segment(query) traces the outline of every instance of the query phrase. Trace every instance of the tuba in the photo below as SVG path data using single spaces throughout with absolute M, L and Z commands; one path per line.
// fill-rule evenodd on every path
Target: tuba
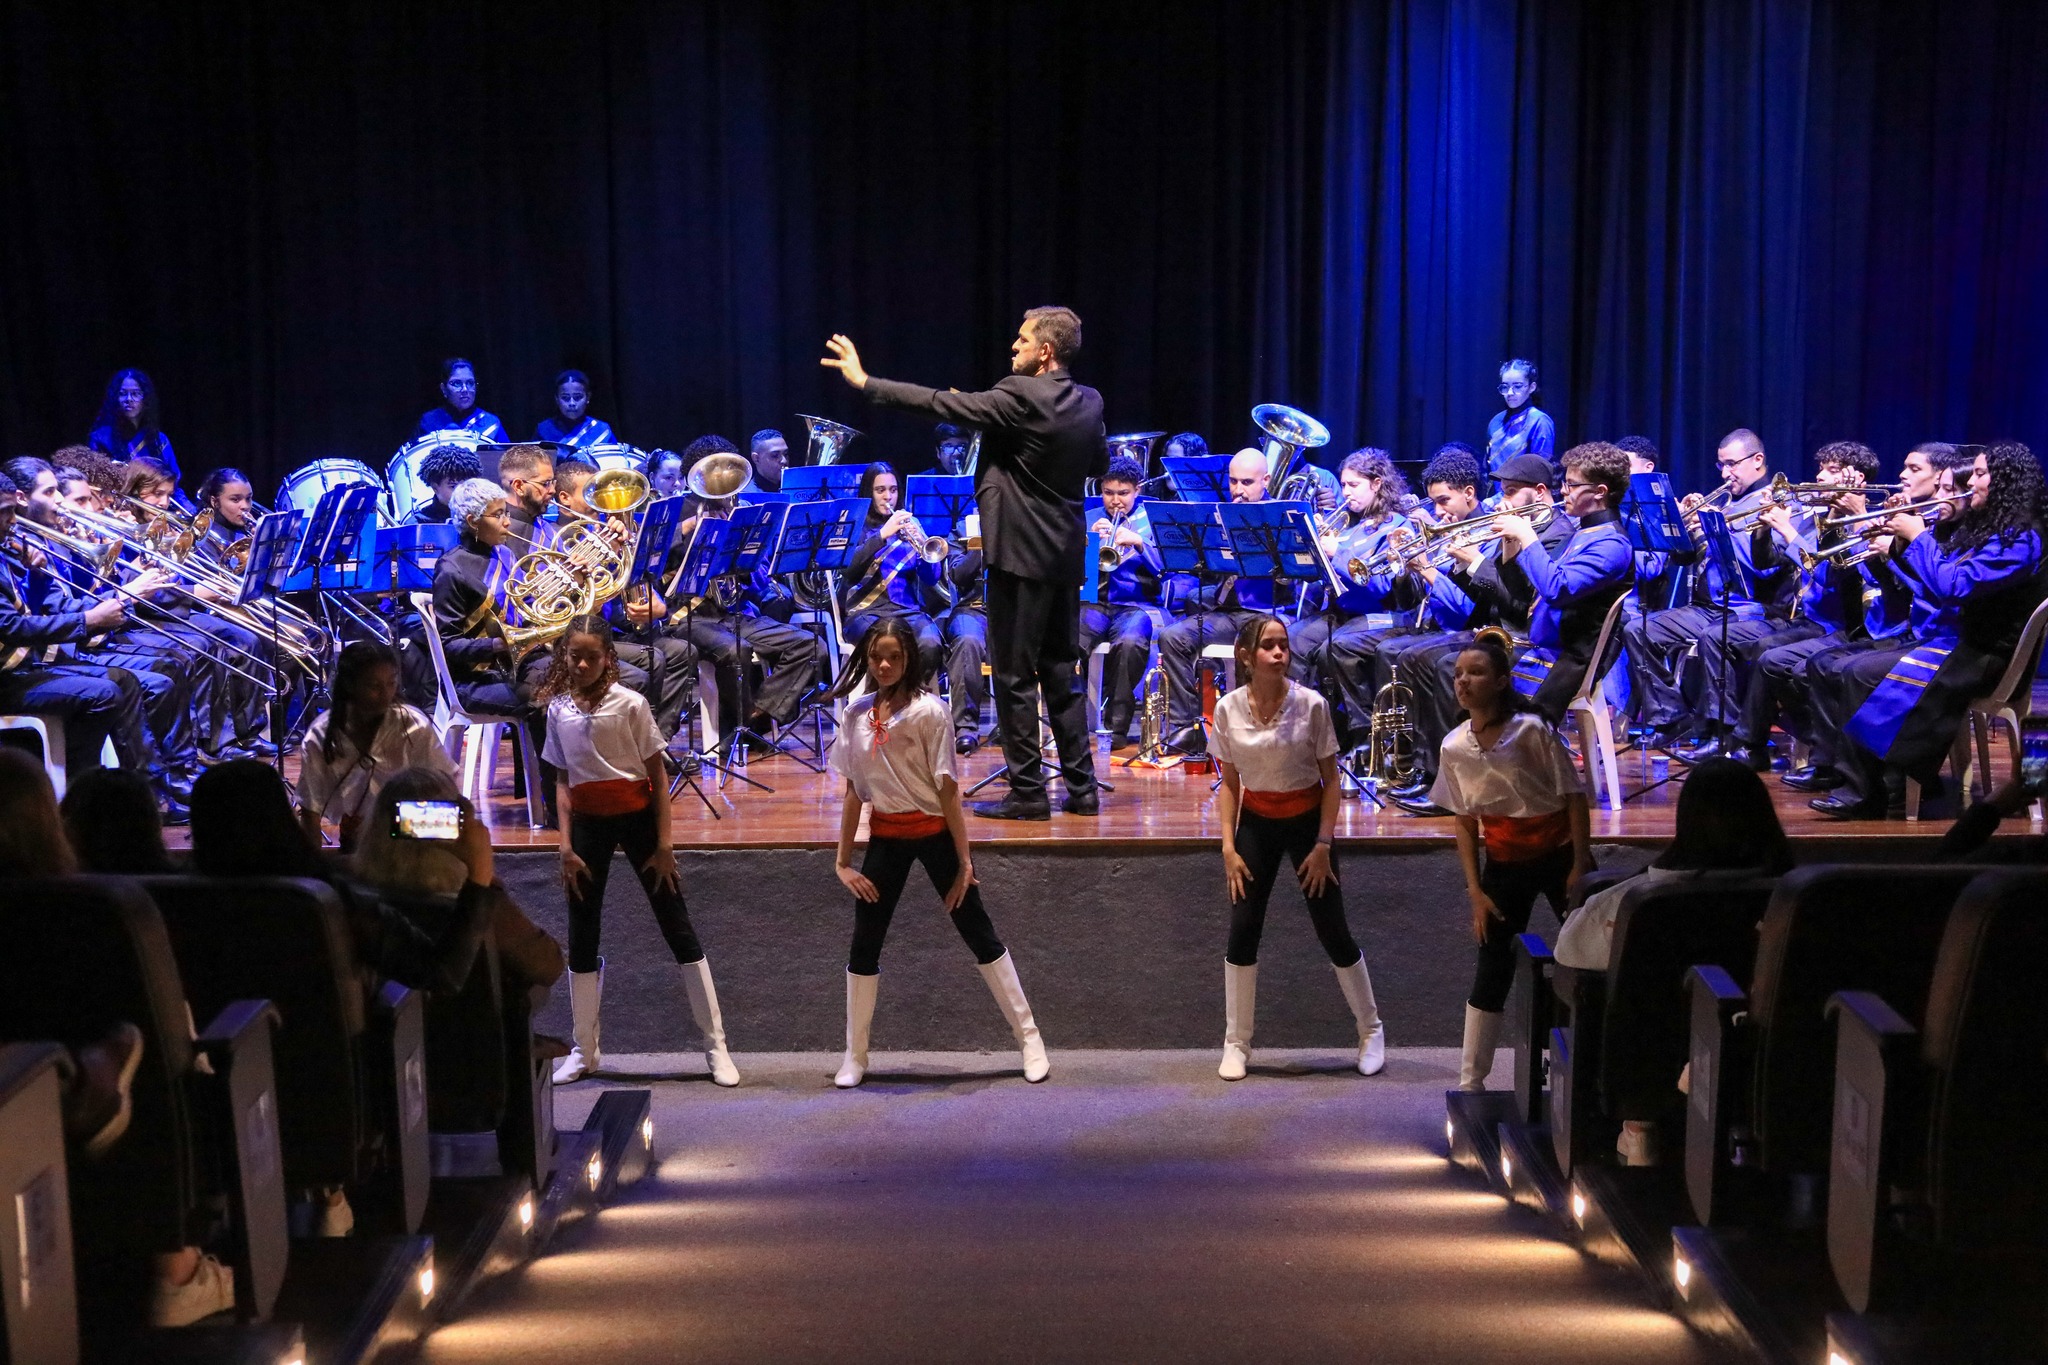
M 822 466 L 836 464 L 847 447 L 855 439 L 862 435 L 860 431 L 830 419 L 798 413 L 799 418 L 805 422 L 808 434 L 806 452 L 801 464 Z
M 1267 438 L 1263 445 L 1269 468 L 1268 500 L 1308 500 L 1313 497 L 1317 481 L 1302 467 L 1302 450 L 1323 446 L 1331 440 L 1331 433 L 1322 423 L 1300 410 L 1280 404 L 1257 405 L 1252 411 L 1252 418 Z M 1306 493 L 1295 490 L 1298 483 L 1305 485 Z

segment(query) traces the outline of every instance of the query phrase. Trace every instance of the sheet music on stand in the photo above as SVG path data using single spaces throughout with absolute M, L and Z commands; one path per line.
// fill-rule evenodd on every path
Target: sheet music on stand
M 370 593 L 430 592 L 440 556 L 457 544 L 460 533 L 452 523 L 417 523 L 399 526 L 377 527 L 375 533 L 374 566 L 363 591 Z
M 792 502 L 835 501 L 857 497 L 864 466 L 804 466 L 785 468 L 780 489 Z
M 652 502 L 644 509 L 635 540 L 635 551 L 625 583 L 628 589 L 658 576 L 668 559 L 688 501 L 682 494 Z
M 730 519 L 736 541 L 733 562 L 733 573 L 743 579 L 750 577 L 762 563 L 770 558 L 792 504 L 780 501 L 739 507 Z
M 957 544 L 966 518 L 976 512 L 973 475 L 958 475 L 921 474 L 908 476 L 909 509 L 928 533 L 945 537 Z
M 724 519 L 700 517 L 683 562 L 670 589 L 671 595 L 679 595 L 687 599 L 700 599 L 710 595 L 713 582 L 731 572 L 732 555 L 737 541 L 731 522 Z
M 1222 525 L 1236 553 L 1242 577 L 1284 579 L 1300 583 L 1322 583 L 1339 595 L 1344 587 L 1324 553 L 1314 531 L 1313 505 L 1306 502 L 1225 503 L 1218 507 Z
M 1741 584 L 1745 595 L 1754 595 L 1747 573 L 1738 556 L 1725 513 L 1711 508 L 1700 508 L 1695 515 L 1702 532 L 1708 566 L 1719 576 L 1720 589 L 1715 595 L 1725 600 L 1729 585 Z
M 375 512 L 380 490 L 366 483 L 331 487 L 321 495 L 305 525 L 283 591 L 357 591 L 368 585 L 374 544 Z
M 1156 502 L 1147 504 L 1151 527 L 1165 572 L 1215 576 L 1241 573 L 1236 553 L 1219 517 L 1219 510 L 1224 504 L 1212 501 L 1204 502 Z
M 289 576 L 302 535 L 305 517 L 299 509 L 279 509 L 262 518 L 252 536 L 248 557 L 234 605 L 245 606 L 263 598 L 277 596 Z
M 1652 553 L 1690 552 L 1695 548 L 1684 526 L 1682 512 L 1670 478 L 1665 472 L 1633 473 L 1621 510 L 1625 528 L 1633 548 Z
M 1227 470 L 1232 457 L 1227 455 L 1161 457 L 1161 465 L 1178 500 L 1191 503 L 1225 503 L 1229 501 L 1229 494 Z
M 855 546 L 855 536 L 869 503 L 864 498 L 833 501 L 792 503 L 787 510 L 780 539 L 770 562 L 770 573 L 777 577 L 815 571 L 835 573 L 844 568 Z

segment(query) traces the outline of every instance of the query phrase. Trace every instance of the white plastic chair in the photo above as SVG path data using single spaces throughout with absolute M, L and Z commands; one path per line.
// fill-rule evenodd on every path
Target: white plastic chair
M 61 801 L 67 789 L 64 725 L 60 716 L 45 714 L 22 714 L 18 715 L 0 715 L 0 731 L 16 730 L 31 731 L 38 735 L 43 751 L 42 761 L 56 796 Z
M 1567 715 L 1576 718 L 1581 758 L 1585 779 L 1597 798 L 1603 786 L 1608 810 L 1619 813 L 1624 802 L 1618 775 L 1618 759 L 1605 685 L 1609 646 L 1622 618 L 1625 597 L 1617 597 L 1603 621 L 1586 675 L 1568 706 Z
M 545 827 L 545 803 L 542 796 L 540 763 L 526 726 L 513 718 L 502 716 L 473 716 L 463 708 L 449 670 L 443 645 L 434 624 L 432 596 L 428 593 L 413 593 L 410 599 L 421 617 L 437 681 L 437 696 L 432 721 L 443 748 L 457 767 L 461 792 L 481 811 L 486 808 L 489 793 L 494 785 L 501 729 L 509 725 L 520 748 L 530 826 L 536 829 Z
M 1957 782 L 1959 797 L 1988 794 L 1991 788 L 1990 737 L 2001 721 L 2007 728 L 2010 762 L 2016 774 L 2021 760 L 2020 722 L 2033 716 L 2033 685 L 2048 627 L 2048 599 L 2035 607 L 2004 673 L 1988 695 L 1971 701 L 1960 723 L 1948 759 Z M 1906 819 L 1919 820 L 1920 783 L 1908 777 L 1905 792 Z M 2041 803 L 2036 801 L 2033 808 L 2034 818 L 2040 819 Z

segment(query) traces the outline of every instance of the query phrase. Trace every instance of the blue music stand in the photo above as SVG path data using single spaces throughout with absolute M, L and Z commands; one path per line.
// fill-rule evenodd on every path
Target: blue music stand
M 1230 501 L 1227 472 L 1231 457 L 1227 455 L 1161 457 L 1162 467 L 1179 501 L 1198 503 L 1222 503 Z
M 297 509 L 280 509 L 263 517 L 252 534 L 248 558 L 233 605 L 244 608 L 263 598 L 273 599 L 271 668 L 273 684 L 269 707 L 270 739 L 277 750 L 275 760 L 279 774 L 283 778 L 284 746 L 278 742 L 285 730 L 285 690 L 281 660 L 282 652 L 275 600 L 290 574 L 305 522 L 304 513 Z
M 1290 580 L 1300 584 L 1322 583 L 1340 596 L 1343 588 L 1316 538 L 1312 518 L 1312 504 L 1301 502 L 1225 503 L 1218 508 L 1222 526 L 1236 553 L 1243 577 Z
M 793 502 L 841 500 L 856 497 L 864 466 L 805 466 L 786 468 L 783 473 L 781 490 Z
M 681 494 L 649 503 L 645 509 L 636 536 L 635 551 L 626 582 L 628 589 L 656 576 L 668 560 L 688 499 Z
M 374 565 L 364 591 L 374 593 L 389 593 L 431 592 L 435 569 L 442 554 L 457 545 L 460 531 L 451 523 L 421 523 L 375 529 Z
M 771 558 L 792 504 L 781 501 L 739 507 L 730 520 L 737 539 L 733 561 L 733 572 L 743 579 L 750 578 L 763 563 Z
M 974 476 L 921 474 L 908 476 L 909 506 L 912 513 L 929 532 L 952 539 L 962 534 L 962 522 L 976 510 Z
M 366 585 L 373 556 L 377 487 L 367 484 L 350 484 L 327 489 L 318 500 L 299 539 L 293 568 L 282 589 L 287 592 L 336 590 L 355 591 Z
M 1634 549 L 1654 553 L 1689 553 L 1695 548 L 1684 526 L 1682 513 L 1670 477 L 1659 472 L 1633 474 L 1621 508 L 1625 528 Z
M 1235 551 L 1218 515 L 1219 502 L 1181 502 L 1155 501 L 1145 504 L 1163 575 L 1224 576 L 1240 572 Z

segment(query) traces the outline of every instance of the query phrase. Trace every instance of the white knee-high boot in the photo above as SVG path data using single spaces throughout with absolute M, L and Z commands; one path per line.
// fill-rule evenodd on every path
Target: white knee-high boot
M 1049 1073 L 1049 1061 L 1037 1027 L 1010 954 L 1006 951 L 995 962 L 977 965 L 1011 1029 L 1022 1054 L 1024 1076 L 1028 1082 L 1044 1081 Z
M 1502 1012 L 1480 1010 L 1468 1004 L 1465 1011 L 1464 1028 L 1459 1088 L 1465 1091 L 1481 1091 L 1485 1089 L 1485 1081 L 1491 1069 L 1504 1017 Z
M 1239 966 L 1225 961 L 1225 979 L 1226 1032 L 1218 1075 L 1227 1080 L 1239 1080 L 1245 1077 L 1250 1055 L 1250 1044 L 1254 1028 L 1256 1001 L 1257 966 Z
M 604 965 L 604 959 L 600 958 L 596 972 L 569 972 L 572 1014 L 572 1050 L 558 1064 L 553 1077 L 554 1084 L 571 1083 L 596 1070 L 600 1064 L 600 1014 Z
M 876 1000 L 879 975 L 859 975 L 849 971 L 846 976 L 847 998 L 846 1050 L 834 1083 L 838 1088 L 851 1088 L 860 1085 L 867 1069 L 869 1031 Z
M 736 1086 L 739 1082 L 739 1074 L 727 1051 L 720 1009 L 707 958 L 677 965 L 693 1018 L 704 1038 L 707 1063 L 714 1080 L 720 1086 Z
M 1384 1027 L 1378 1011 L 1365 960 L 1362 956 L 1357 962 L 1348 967 L 1335 968 L 1340 987 L 1355 1017 L 1359 1037 L 1358 1072 L 1368 1076 L 1376 1074 L 1383 1069 L 1385 1061 Z

